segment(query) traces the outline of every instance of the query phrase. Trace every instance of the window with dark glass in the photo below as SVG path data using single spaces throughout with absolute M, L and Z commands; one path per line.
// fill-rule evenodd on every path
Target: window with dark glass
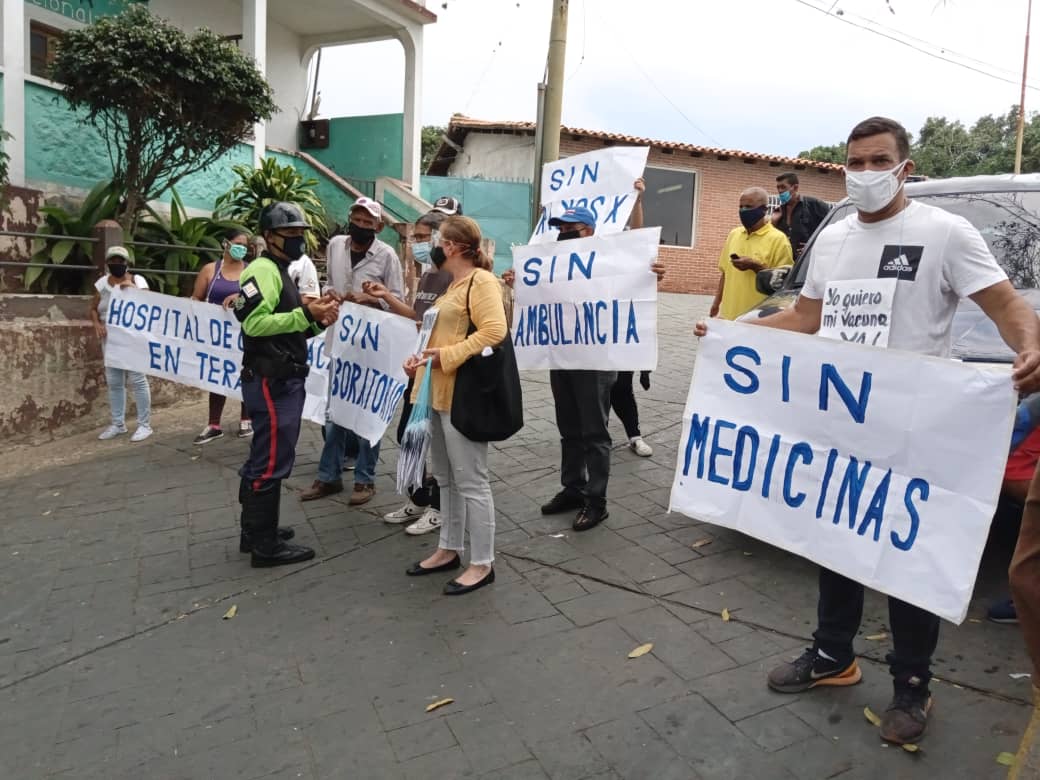
M 30 74 L 37 77 L 50 78 L 50 68 L 55 58 L 62 31 L 36 22 L 30 22 Z
M 674 169 L 646 167 L 644 174 L 646 189 L 644 200 L 644 223 L 648 226 L 661 226 L 661 244 L 689 247 L 693 245 L 694 207 L 696 176 L 693 172 Z

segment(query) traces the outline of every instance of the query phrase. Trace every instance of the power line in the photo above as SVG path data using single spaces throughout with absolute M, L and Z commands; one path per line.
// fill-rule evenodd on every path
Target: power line
M 974 72 L 1002 82 L 1018 86 L 1020 81 L 1002 77 L 996 74 L 950 58 L 915 45 L 908 41 L 874 28 L 853 21 L 842 16 L 830 13 L 825 9 L 807 0 L 793 0 L 795 2 L 841 22 L 882 37 L 925 55 Z M 1027 84 L 1028 89 L 1040 92 L 1040 88 Z
M 655 82 L 641 65 L 623 39 L 607 21 L 605 16 L 601 16 L 600 20 L 605 24 L 617 43 L 619 48 L 623 50 L 648 83 L 660 94 L 662 98 L 700 134 L 717 146 L 722 147 L 721 143 L 696 124 Z

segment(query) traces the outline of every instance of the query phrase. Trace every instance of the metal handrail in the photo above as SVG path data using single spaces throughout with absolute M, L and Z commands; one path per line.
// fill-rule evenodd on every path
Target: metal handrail
M 95 237 L 81 237 L 64 235 L 46 234 L 32 233 L 17 231 L 0 231 L 0 236 L 23 237 L 27 238 L 51 240 L 62 240 L 85 241 L 93 243 L 97 243 L 99 239 Z
M 24 263 L 8 261 L 0 261 L 0 267 L 21 268 L 41 268 L 53 270 L 86 271 L 100 272 L 99 267 L 92 265 L 70 265 L 43 263 Z M 128 267 L 128 272 L 142 274 L 167 275 L 196 276 L 200 271 L 171 270 L 144 268 Z
M 98 237 L 33 233 L 18 231 L 12 231 L 0 230 L 0 236 L 49 240 L 68 240 L 80 242 L 99 243 Z M 127 240 L 120 245 L 154 248 L 184 250 L 212 253 L 224 251 L 219 248 L 150 242 Z

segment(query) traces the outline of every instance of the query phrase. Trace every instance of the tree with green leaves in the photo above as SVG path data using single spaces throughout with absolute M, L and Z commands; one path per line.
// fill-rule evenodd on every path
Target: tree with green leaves
M 85 121 L 96 127 L 105 141 L 117 184 L 126 191 L 116 216 L 126 233 L 131 235 L 143 206 L 186 176 L 204 170 L 249 136 L 256 122 L 270 119 L 276 109 L 271 88 L 250 58 L 212 31 L 201 29 L 191 35 L 152 14 L 143 5 L 133 5 L 119 15 L 103 18 L 89 26 L 63 33 L 50 76 L 64 85 L 63 95 L 73 109 L 85 111 Z
M 1003 115 L 988 115 L 981 117 L 969 128 L 959 121 L 940 117 L 928 117 L 917 136 L 912 138 L 911 157 L 915 161 L 916 173 L 934 178 L 1011 173 L 1014 167 L 1018 106 L 1014 105 Z M 1024 130 L 1023 157 L 1022 171 L 1026 173 L 1040 171 L 1040 114 L 1034 113 L 1027 117 Z M 845 163 L 845 143 L 817 147 L 799 153 L 800 157 L 819 161 Z
M 421 169 L 425 172 L 429 167 L 442 143 L 442 137 L 446 132 L 446 128 L 442 126 L 423 126 L 421 133 Z

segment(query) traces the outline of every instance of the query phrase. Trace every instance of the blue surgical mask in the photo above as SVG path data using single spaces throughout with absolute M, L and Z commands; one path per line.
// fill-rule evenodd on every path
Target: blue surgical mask
M 248 252 L 247 246 L 240 244 L 230 244 L 228 247 L 228 255 L 234 260 L 239 261 L 244 260 Z
M 789 190 L 779 193 L 779 200 L 782 205 L 789 203 L 792 197 L 792 192 Z
M 431 241 L 424 241 L 422 242 L 417 242 L 412 244 L 412 253 L 415 260 L 422 265 L 426 265 L 430 263 L 431 247 Z

